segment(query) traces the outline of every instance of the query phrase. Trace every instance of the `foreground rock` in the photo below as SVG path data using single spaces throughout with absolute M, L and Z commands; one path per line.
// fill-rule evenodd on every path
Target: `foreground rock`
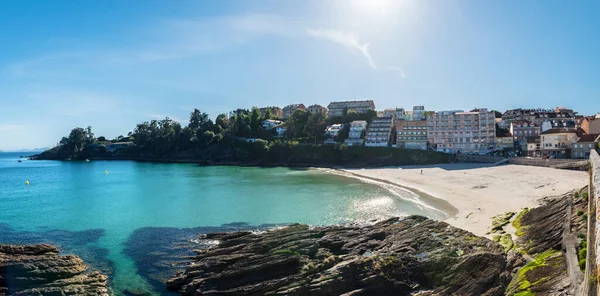
M 577 249 L 584 240 L 587 226 L 587 219 L 579 216 L 576 209 L 580 210 L 587 209 L 587 197 L 583 199 L 579 192 L 571 192 L 558 197 L 547 198 L 541 206 L 530 210 L 525 209 L 517 216 L 513 222 L 518 237 L 515 241 L 515 246 L 527 259 L 526 265 L 520 269 L 507 289 L 507 295 L 559 295 L 568 296 L 582 295 L 582 287 L 584 275 L 578 262 Z M 576 236 L 580 234 L 584 236 L 580 240 Z
M 59 250 L 50 245 L 0 245 L 0 295 L 108 295 L 107 278 L 96 271 L 88 272 L 88 268 L 79 257 L 72 255 L 58 255 Z
M 186 295 L 261 295 L 265 294 L 300 295 L 456 295 L 503 295 L 512 277 L 515 264 L 522 261 L 517 253 L 506 256 L 502 246 L 485 238 L 477 237 L 463 230 L 419 216 L 412 216 L 405 219 L 394 218 L 369 226 L 339 226 L 311 228 L 305 225 L 296 225 L 259 234 L 248 232 L 225 233 L 205 235 L 204 239 L 219 241 L 218 247 L 207 250 L 198 250 L 195 260 L 185 271 L 167 282 L 167 287 Z

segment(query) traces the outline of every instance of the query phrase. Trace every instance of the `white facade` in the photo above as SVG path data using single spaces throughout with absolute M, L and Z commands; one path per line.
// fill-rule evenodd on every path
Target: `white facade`
M 354 121 L 350 123 L 349 136 L 345 141 L 345 143 L 349 146 L 361 146 L 364 142 L 365 141 L 361 137 L 367 126 L 367 122 L 365 121 Z
M 263 130 L 270 130 L 277 126 L 282 124 L 282 121 L 276 120 L 266 119 L 268 120 L 264 120 L 262 124 Z
M 339 131 L 343 128 L 343 124 L 334 124 L 328 127 L 327 128 L 325 133 L 326 135 L 326 137 L 330 137 L 332 138 L 338 135 Z

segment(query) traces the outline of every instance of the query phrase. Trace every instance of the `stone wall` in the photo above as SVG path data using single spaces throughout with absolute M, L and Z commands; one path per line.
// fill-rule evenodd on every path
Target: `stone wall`
M 588 205 L 588 228 L 587 243 L 588 247 L 587 251 L 586 270 L 584 282 L 586 290 L 584 295 L 600 295 L 599 284 L 599 278 L 600 270 L 597 269 L 600 267 L 600 257 L 598 254 L 598 250 L 600 250 L 600 228 L 598 224 L 598 213 L 597 211 L 600 207 L 600 157 L 596 151 L 592 151 L 590 158 L 591 167 L 590 174 L 590 183 L 588 195 L 589 204 Z
M 559 164 L 563 164 L 582 161 L 575 159 L 550 159 L 534 158 L 512 157 L 508 157 L 508 163 L 510 164 L 523 165 L 548 167 Z M 455 159 L 460 162 L 490 163 L 495 163 L 505 158 L 499 156 L 492 156 L 474 155 L 470 155 L 458 154 Z

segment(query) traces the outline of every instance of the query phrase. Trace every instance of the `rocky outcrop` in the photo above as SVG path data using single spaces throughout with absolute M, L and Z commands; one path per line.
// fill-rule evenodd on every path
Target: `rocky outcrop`
M 578 244 L 577 233 L 586 227 L 579 224 L 585 224 L 572 207 L 582 209 L 585 203 L 578 193 L 572 192 L 558 197 L 546 198 L 542 206 L 529 210 L 523 210 L 513 222 L 518 237 L 515 241 L 515 245 L 528 261 L 524 267 L 517 272 L 507 291 L 507 295 L 582 295 L 581 290 L 584 275 L 581 271 L 578 261 L 576 248 Z
M 79 257 L 72 255 L 60 255 L 56 247 L 49 245 L 0 245 L 0 295 L 108 295 L 107 278 L 103 275 L 96 271 L 89 271 L 85 264 Z
M 196 250 L 197 255 L 186 270 L 167 282 L 167 287 L 184 295 L 262 295 L 266 294 L 301 295 L 503 295 L 512 277 L 514 266 L 522 261 L 520 255 L 514 252 L 507 256 L 499 244 L 485 238 L 477 237 L 466 231 L 419 216 L 413 216 L 403 219 L 393 218 L 368 226 L 336 226 L 311 228 L 299 224 L 262 233 L 242 232 L 209 234 L 202 238 L 219 245 L 209 250 Z

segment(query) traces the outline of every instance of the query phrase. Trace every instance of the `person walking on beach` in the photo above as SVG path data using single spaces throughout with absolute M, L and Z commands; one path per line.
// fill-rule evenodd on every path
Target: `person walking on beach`
M 420 174 L 423 175 L 423 170 L 422 171 L 421 169 Z

